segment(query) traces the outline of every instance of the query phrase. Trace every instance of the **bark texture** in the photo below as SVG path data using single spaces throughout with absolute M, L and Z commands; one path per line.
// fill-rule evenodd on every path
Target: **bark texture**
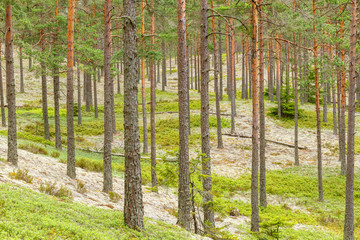
M 124 76 L 124 139 L 125 161 L 125 182 L 124 219 L 125 225 L 132 229 L 143 231 L 144 229 L 144 222 L 143 220 L 144 210 L 142 198 L 141 173 L 140 156 L 140 141 L 138 121 L 138 71 L 137 64 L 138 58 L 137 53 L 136 10 L 137 0 L 124 0 L 123 2 L 124 16 L 128 16 L 124 20 Z
M 191 222 L 190 207 L 191 209 L 189 182 L 190 182 L 189 167 L 189 129 L 190 125 L 189 112 L 189 105 L 188 96 L 189 92 L 188 85 L 188 75 L 186 49 L 187 42 L 186 33 L 186 27 L 185 0 L 177 0 L 177 7 L 178 25 L 177 27 L 178 43 L 177 55 L 178 75 L 179 117 L 179 175 L 178 198 L 178 224 L 188 230 L 191 230 Z
M 112 45 L 111 38 L 111 8 L 112 0 L 105 0 L 105 17 L 104 21 L 105 25 L 104 38 L 104 160 L 104 178 L 103 191 L 106 192 L 112 191 L 113 187 L 112 176 L 112 168 L 111 149 L 111 145 L 113 132 L 112 125 L 112 114 L 111 89 L 111 49 Z M 93 81 L 96 83 L 96 80 Z
M 13 46 L 13 39 L 12 16 L 12 5 L 9 3 L 7 3 L 6 8 L 5 33 L 5 49 L 6 71 L 6 89 L 8 109 L 8 154 L 7 161 L 11 163 L 15 166 L 18 166 L 17 140 L 16 112 L 15 86 L 14 71 Z
M 355 87 L 356 77 L 355 73 L 356 63 L 356 18 L 357 0 L 351 0 L 351 13 L 350 34 L 349 73 L 349 94 L 348 127 L 347 156 L 347 163 L 346 186 L 346 200 L 345 213 L 344 236 L 344 240 L 354 240 L 354 153 L 355 120 Z
M 209 119 L 209 72 L 210 62 L 209 60 L 207 35 L 208 29 L 207 15 L 208 7 L 207 0 L 201 0 L 200 7 L 201 5 L 201 15 L 200 38 L 201 43 L 200 46 L 201 70 L 201 144 L 202 152 L 204 155 L 202 158 L 202 174 L 205 175 L 203 179 L 203 201 L 204 221 L 209 228 L 215 227 L 215 222 L 214 218 L 212 189 L 211 167 L 210 146 Z

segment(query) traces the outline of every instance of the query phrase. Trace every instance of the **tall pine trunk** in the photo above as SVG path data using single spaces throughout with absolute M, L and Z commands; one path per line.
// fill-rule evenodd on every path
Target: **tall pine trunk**
M 78 125 L 80 126 L 82 123 L 82 113 L 81 109 L 82 105 L 81 96 L 81 82 L 80 65 L 79 60 L 77 60 L 77 90 L 78 96 L 77 100 L 78 106 Z
M 163 38 L 162 43 L 162 91 L 165 91 L 166 81 L 166 50 L 165 41 Z
M 156 98 L 155 94 L 156 92 L 155 65 L 155 60 L 151 59 L 150 60 L 150 82 L 151 86 L 150 91 L 151 104 L 150 109 L 150 117 L 151 139 L 151 173 L 152 191 L 156 192 L 158 191 L 157 187 L 156 156 L 155 122 L 155 112 Z M 150 39 L 151 49 L 154 49 L 155 45 L 155 40 L 154 36 L 155 32 L 155 23 L 154 4 L 154 0 L 151 0 L 151 18 L 150 31 L 151 35 Z
M 50 140 L 49 126 L 48 113 L 47 91 L 47 84 L 46 69 L 46 65 L 43 59 L 40 64 L 41 66 L 41 73 L 42 93 L 42 113 L 44 125 L 44 138 L 48 140 Z M 45 43 L 42 39 L 42 52 L 44 55 L 45 51 Z M 44 33 L 42 29 L 40 36 L 41 39 Z
M 215 223 L 213 207 L 212 185 L 211 170 L 210 144 L 209 121 L 209 71 L 206 70 L 210 67 L 208 48 L 208 44 L 207 40 L 208 36 L 208 21 L 207 15 L 208 7 L 207 0 L 201 0 L 200 6 L 201 8 L 201 14 L 200 39 L 201 43 L 200 46 L 201 68 L 201 140 L 201 144 L 202 152 L 204 155 L 202 158 L 202 174 L 204 175 L 203 180 L 203 202 L 204 222 L 206 222 L 210 228 L 215 227 Z
M 298 78 L 297 61 L 297 57 L 298 51 L 296 44 L 296 34 L 294 31 L 293 35 L 294 45 L 294 67 L 293 71 L 294 75 L 294 106 L 295 104 L 294 115 L 295 122 L 294 131 L 294 161 L 296 166 L 300 165 L 299 164 L 298 144 Z M 294 13 L 296 10 L 296 0 L 293 0 L 293 5 Z
M 189 111 L 189 101 L 188 97 L 189 93 L 188 84 L 188 76 L 186 47 L 187 43 L 186 32 L 186 17 L 185 0 L 177 0 L 177 7 L 178 25 L 177 27 L 178 43 L 177 53 L 178 77 L 179 115 L 179 175 L 178 198 L 178 224 L 188 230 L 191 230 L 191 220 L 190 209 L 191 207 L 189 181 L 190 183 L 189 162 L 189 130 L 190 126 Z
M 74 44 L 74 26 L 75 4 L 75 0 L 69 0 L 68 13 L 68 36 L 67 59 L 67 99 L 66 103 L 67 107 L 67 175 L 71 178 L 76 179 L 75 158 L 75 149 L 74 128 L 74 123 L 73 119 L 74 115 L 74 110 L 73 105 L 74 99 L 73 78 Z
M 146 95 L 145 76 L 145 59 L 143 56 L 141 59 L 141 74 L 142 94 L 142 107 L 143 127 L 143 154 L 148 154 L 148 143 L 147 124 L 147 118 L 146 111 L 147 113 L 146 106 Z M 142 19 L 141 32 L 143 36 L 145 33 L 145 15 L 144 17 L 145 2 L 142 2 L 142 13 L 141 11 L 142 17 Z M 142 38 L 142 44 L 144 49 L 145 49 L 145 45 L 144 38 Z
M 22 48 L 21 46 L 19 52 L 20 50 L 20 92 L 22 93 L 26 92 L 24 90 L 24 81 L 23 66 L 23 57 Z
M 348 103 L 349 107 L 348 112 L 348 131 L 347 154 L 347 162 L 346 185 L 346 202 L 345 213 L 344 236 L 344 240 L 354 240 L 354 153 L 355 120 L 355 85 L 356 77 L 355 73 L 356 63 L 356 18 L 357 0 L 351 0 L 351 13 L 350 34 L 349 73 L 349 92 Z
M 128 18 L 124 18 L 124 59 L 124 138 L 125 162 L 124 213 L 124 219 L 125 225 L 132 229 L 143 231 L 144 229 L 144 224 L 143 220 L 144 210 L 142 198 L 141 173 L 140 156 L 140 141 L 138 121 L 138 89 L 137 85 L 138 81 L 138 69 L 137 64 L 138 60 L 137 53 L 136 11 L 137 0 L 124 0 L 123 2 L 124 16 L 128 16 Z
M 59 71 L 58 66 L 55 65 L 53 72 L 54 76 L 53 77 L 54 100 L 54 110 L 55 130 L 55 145 L 57 149 L 62 149 L 61 137 L 60 122 L 60 115 L 59 111 L 60 109 L 59 105 L 60 95 L 60 89 L 59 82 L 60 84 Z M 54 39 L 54 44 L 57 45 L 57 35 L 59 30 L 60 29 L 56 28 L 56 33 Z M 59 16 L 58 15 L 58 1 L 56 1 L 55 17 Z
M 223 99 L 223 68 L 222 51 L 222 42 L 221 27 L 221 23 L 219 20 L 218 24 L 219 38 L 219 72 L 219 98 L 221 102 Z
M 341 175 L 345 175 L 346 171 L 346 149 L 345 118 L 345 110 L 346 112 L 345 105 L 345 70 L 343 66 L 342 67 L 341 71 L 340 92 L 340 107 L 339 128 L 339 160 L 341 163 Z M 343 24 L 344 26 L 344 22 L 342 19 L 341 24 L 340 32 L 340 36 L 343 40 L 344 36 L 344 31 Z M 341 48 L 340 52 L 341 56 L 341 61 L 345 63 L 345 50 Z
M 103 191 L 106 192 L 112 191 L 113 187 L 112 176 L 112 169 L 111 146 L 112 138 L 113 134 L 112 123 L 112 104 L 111 99 L 112 95 L 110 94 L 111 90 L 111 50 L 112 46 L 111 37 L 111 8 L 112 0 L 106 0 L 104 10 L 105 8 L 105 17 L 104 22 L 105 26 L 104 37 L 104 160 L 104 178 Z M 96 81 L 94 78 L 94 84 Z
M 323 192 L 322 171 L 322 163 L 321 142 L 321 127 L 320 106 L 319 85 L 319 80 L 318 71 L 317 64 L 318 66 L 317 60 L 318 62 L 318 48 L 316 36 L 316 27 L 314 22 L 313 25 L 313 30 L 314 36 L 313 40 L 314 64 L 315 82 L 316 102 L 316 115 L 317 137 L 317 153 L 318 175 L 318 199 L 319 201 L 323 201 Z M 317 1 L 313 0 L 313 16 L 315 20 L 316 18 L 316 2 Z
M 3 82 L 2 71 L 2 61 L 0 60 L 0 96 L 1 112 L 1 116 L 2 126 L 5 127 L 6 127 L 6 120 L 4 98 Z M 0 40 L 0 59 L 1 59 L 2 52 L 1 49 L 1 38 Z
M 214 84 L 216 100 L 216 109 L 217 129 L 217 147 L 221 149 L 223 146 L 222 136 L 221 121 L 220 104 L 218 74 L 218 63 L 217 56 L 218 52 L 217 49 L 216 34 L 212 34 L 213 40 L 213 54 L 214 74 Z M 216 33 L 215 22 L 215 18 L 213 15 L 212 20 L 212 32 Z M 214 8 L 213 0 L 211 0 L 211 9 L 215 9 Z
M 5 49 L 6 71 L 6 89 L 8 109 L 8 148 L 7 161 L 11 163 L 15 166 L 19 165 L 18 164 L 17 141 L 16 115 L 16 110 L 15 87 L 14 70 L 13 47 L 13 39 L 12 16 L 12 5 L 9 3 L 7 3 L 6 8 L 5 33 Z
M 259 43 L 259 97 L 259 106 L 260 128 L 260 185 L 260 205 L 266 209 L 267 204 L 266 195 L 266 161 L 265 150 L 266 146 L 265 133 L 265 112 L 264 89 L 264 84 L 265 86 L 264 79 L 264 55 L 263 50 L 264 52 L 263 28 L 263 17 L 262 0 L 258 0 L 259 8 L 259 25 L 258 29 Z
M 252 3 L 252 39 L 251 46 L 252 44 L 251 53 L 251 63 L 252 67 L 251 71 L 252 89 L 252 102 L 253 106 L 252 123 L 252 150 L 251 185 L 251 231 L 255 232 L 259 232 L 259 217 L 258 194 L 258 179 L 259 149 L 258 145 L 259 135 L 259 110 L 258 87 L 258 67 L 257 56 L 258 24 L 257 11 L 256 7 L 257 5 L 257 1 Z

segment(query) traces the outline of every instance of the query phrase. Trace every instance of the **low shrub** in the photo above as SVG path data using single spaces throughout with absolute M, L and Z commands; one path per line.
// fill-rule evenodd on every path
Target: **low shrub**
M 72 198 L 72 194 L 70 190 L 63 186 L 62 186 L 59 188 L 56 187 L 55 183 L 49 182 L 48 181 L 44 183 L 41 183 L 39 190 L 44 193 L 63 199 L 70 199 Z
M 25 170 L 23 171 L 19 169 L 15 172 L 13 172 L 9 173 L 10 177 L 14 179 L 26 181 L 24 182 L 28 183 L 32 183 L 33 179 L 33 177 L 32 176 L 28 174 L 28 170 Z

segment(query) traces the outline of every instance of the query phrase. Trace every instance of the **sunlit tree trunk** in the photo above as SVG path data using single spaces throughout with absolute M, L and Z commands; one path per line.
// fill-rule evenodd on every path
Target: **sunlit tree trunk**
M 255 232 L 259 232 L 259 222 L 258 189 L 258 179 L 259 149 L 258 145 L 259 137 L 258 133 L 259 131 L 259 110 L 258 87 L 258 67 L 257 50 L 258 30 L 258 26 L 257 7 L 258 2 L 255 0 L 252 4 L 252 38 L 251 36 L 252 44 L 251 52 L 252 76 L 252 101 L 253 105 L 252 122 L 252 159 L 251 182 L 251 231 Z
M 345 71 L 344 67 L 342 67 L 341 72 L 340 93 L 340 108 L 339 129 L 339 160 L 341 163 L 341 175 L 345 175 L 346 171 L 346 149 L 345 118 L 345 110 L 346 112 L 345 105 Z M 343 39 L 344 37 L 344 21 L 342 20 L 340 24 L 340 38 Z M 345 62 L 345 50 L 341 48 L 340 52 L 341 56 L 341 60 L 344 64 Z
M 69 0 L 68 13 L 68 35 L 67 58 L 67 103 L 66 101 L 67 109 L 67 175 L 71 178 L 76 179 L 75 158 L 75 149 L 74 128 L 74 124 L 73 119 L 74 115 L 73 106 L 74 97 L 73 80 L 74 43 L 74 26 L 75 4 L 75 0 Z
M 147 113 L 146 106 L 146 95 L 145 76 L 145 60 L 143 56 L 141 59 L 141 74 L 142 94 L 142 106 L 143 126 L 143 154 L 148 154 L 148 144 L 147 125 L 147 118 L 146 111 Z M 143 0 L 141 9 L 142 19 L 141 32 L 143 36 L 145 33 L 145 19 L 144 15 L 145 3 Z M 145 43 L 143 37 L 142 39 L 142 45 L 145 50 Z

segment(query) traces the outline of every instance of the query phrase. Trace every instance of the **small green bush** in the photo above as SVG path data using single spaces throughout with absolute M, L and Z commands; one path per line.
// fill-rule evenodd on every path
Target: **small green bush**
M 33 180 L 33 177 L 32 176 L 28 174 L 28 170 L 25 170 L 23 171 L 19 169 L 15 172 L 11 172 L 9 173 L 10 177 L 14 179 L 26 181 L 24 182 L 29 183 L 31 184 Z
M 115 192 L 111 191 L 108 193 L 108 194 L 111 201 L 115 203 L 119 202 L 121 198 L 121 195 Z
M 55 183 L 49 182 L 48 181 L 44 183 L 41 183 L 39 190 L 44 193 L 63 199 L 70 199 L 72 198 L 72 194 L 70 190 L 63 186 L 62 186 L 59 188 L 56 187 Z
M 85 183 L 81 182 L 83 181 L 77 180 L 77 183 L 76 188 L 77 192 L 81 193 L 82 194 L 86 193 L 87 191 L 86 186 L 85 188 Z
M 60 156 L 60 152 L 56 151 L 52 151 L 51 153 L 51 157 L 56 158 L 58 158 Z

